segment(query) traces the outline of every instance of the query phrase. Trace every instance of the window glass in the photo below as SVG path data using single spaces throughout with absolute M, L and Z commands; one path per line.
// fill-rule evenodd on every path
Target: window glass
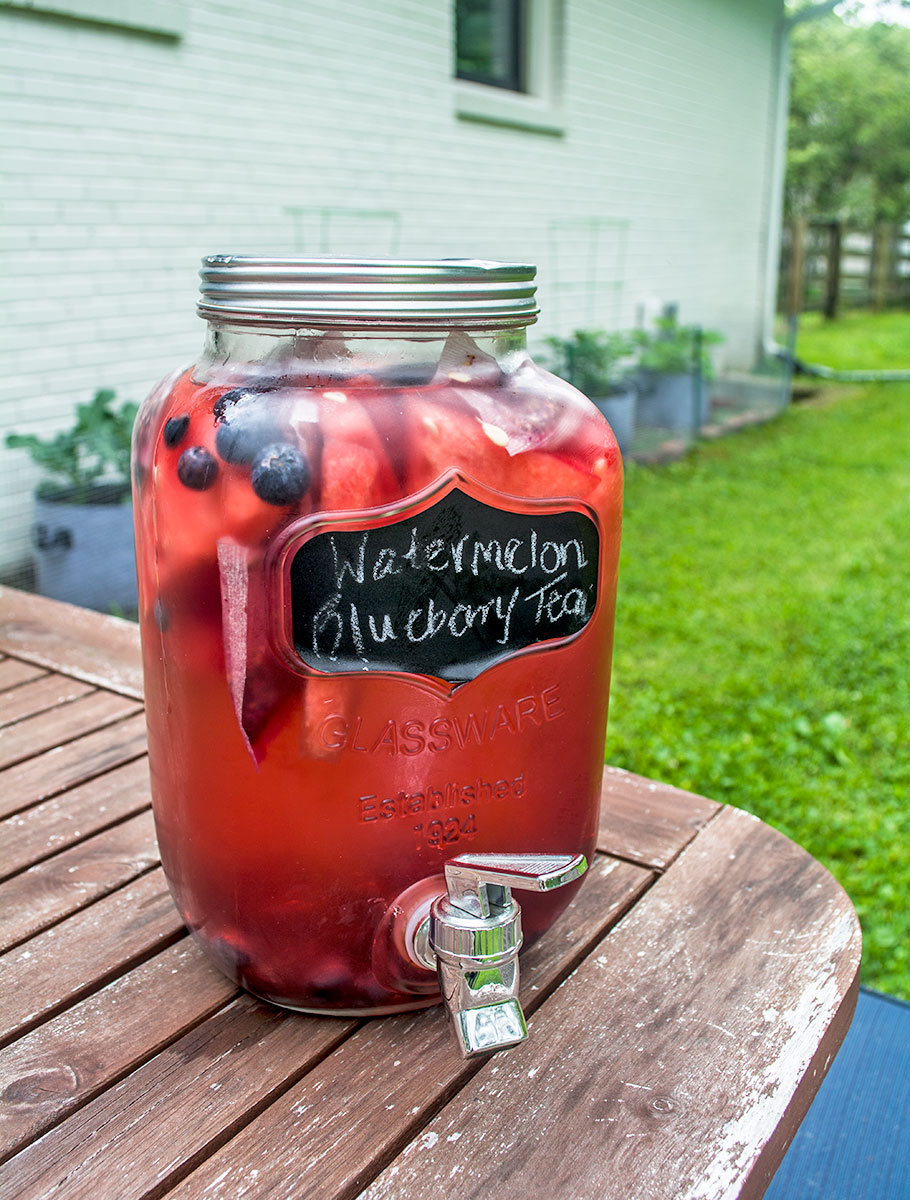
M 459 78 L 516 91 L 525 91 L 523 43 L 524 38 L 523 23 L 524 0 L 456 0 L 456 74 Z

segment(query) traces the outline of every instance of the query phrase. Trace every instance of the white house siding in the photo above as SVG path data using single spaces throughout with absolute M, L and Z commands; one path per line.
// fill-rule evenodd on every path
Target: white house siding
M 543 314 L 538 335 L 586 324 L 632 325 L 647 300 L 678 301 L 682 318 L 723 330 L 727 365 L 750 367 L 760 337 L 780 0 L 551 0 L 553 23 L 561 37 L 551 106 L 561 134 L 504 126 L 459 117 L 452 73 L 453 5 L 447 0 L 197 0 L 132 5 L 103 0 L 58 0 L 56 7 L 105 17 L 139 11 L 145 22 L 183 29 L 176 37 L 22 9 L 23 0 L 0 0 L 0 140 L 3 176 L 3 286 L 6 296 L 0 379 L 0 430 L 51 431 L 66 423 L 74 405 L 104 385 L 137 400 L 166 369 L 195 355 L 203 330 L 193 311 L 198 258 L 212 251 L 486 256 L 539 263 Z M 0 568 L 26 556 L 33 473 L 21 452 L 0 451 Z M 346 210 L 391 211 L 396 221 Z M 326 224 L 313 210 L 333 210 Z

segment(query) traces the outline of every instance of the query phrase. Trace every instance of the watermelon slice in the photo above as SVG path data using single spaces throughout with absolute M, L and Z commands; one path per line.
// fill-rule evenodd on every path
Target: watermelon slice
M 454 467 L 489 487 L 514 496 L 537 498 L 582 497 L 589 495 L 599 483 L 597 472 L 568 454 L 528 449 L 510 454 L 509 445 L 514 429 L 506 426 L 501 413 L 485 410 L 488 416 L 496 416 L 497 420 L 486 420 L 463 403 L 460 390 L 455 390 L 455 403 L 432 403 L 425 399 L 412 398 L 409 405 L 409 490 L 419 490 Z
M 285 726 L 284 716 L 299 694 L 301 683 L 275 656 L 269 641 L 270 614 L 260 554 L 227 538 L 221 538 L 217 546 L 225 668 L 234 709 L 247 750 L 258 765 L 262 760 L 271 741 Z
M 328 510 L 370 507 L 392 501 L 400 494 L 399 482 L 371 416 L 371 408 L 384 406 L 388 402 L 381 392 L 372 393 L 367 404 L 349 391 L 327 390 L 319 400 L 320 425 L 323 437 L 320 506 Z
M 375 452 L 358 444 L 326 436 L 323 446 L 320 506 L 323 510 L 353 510 L 372 507 L 391 501 L 397 492 L 397 487 L 390 484 L 388 477 L 388 467 Z

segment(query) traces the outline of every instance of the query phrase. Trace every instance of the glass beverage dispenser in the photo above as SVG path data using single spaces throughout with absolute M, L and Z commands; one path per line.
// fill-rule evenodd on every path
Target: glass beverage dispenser
M 620 530 L 622 467 L 613 433 L 589 400 L 530 360 L 524 330 L 536 317 L 533 267 L 476 261 L 368 261 L 214 256 L 204 260 L 199 312 L 209 323 L 202 357 L 164 380 L 143 404 L 134 434 L 134 483 L 141 624 L 154 810 L 163 866 L 185 923 L 223 971 L 261 999 L 304 1012 L 368 1015 L 418 1008 L 446 998 L 464 1054 L 511 1044 L 525 1035 L 516 993 L 518 946 L 542 932 L 568 903 L 594 847 L 600 797 Z M 520 916 L 510 889 L 523 888 Z

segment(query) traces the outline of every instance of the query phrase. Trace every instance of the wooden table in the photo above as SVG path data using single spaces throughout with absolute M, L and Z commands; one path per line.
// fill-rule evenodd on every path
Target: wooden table
M 0 588 L 0 804 L 3 843 L 0 894 L 0 1162 L 0 1196 L 104 1200 L 262 1197 L 615 1197 L 624 1200 L 761 1196 L 847 1030 L 856 1000 L 861 939 L 855 913 L 834 879 L 800 848 L 744 812 L 608 767 L 599 855 L 573 906 L 545 938 L 522 956 L 523 996 L 532 1038 L 519 1049 L 466 1063 L 457 1057 L 439 1010 L 365 1021 L 285 1015 L 241 994 L 206 961 L 178 920 L 158 862 L 150 810 L 137 631 L 128 623 Z

